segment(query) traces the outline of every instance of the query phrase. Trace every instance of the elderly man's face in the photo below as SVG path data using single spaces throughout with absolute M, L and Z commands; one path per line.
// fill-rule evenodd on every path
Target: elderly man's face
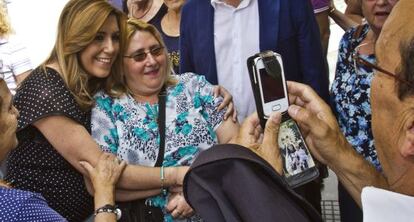
M 373 80 L 371 88 L 372 118 L 372 125 L 376 149 L 385 174 L 392 189 L 405 194 L 414 195 L 413 169 L 414 163 L 414 155 L 409 153 L 408 147 L 414 146 L 414 96 L 409 96 L 401 101 L 398 97 L 397 80 L 378 71 Z M 401 42 L 411 40 L 414 36 L 414 17 L 411 11 L 414 6 L 414 1 L 410 0 L 401 0 L 394 9 L 388 20 L 385 24 L 376 46 L 376 55 L 379 66 L 385 69 L 395 73 L 401 62 L 401 59 L 399 47 Z

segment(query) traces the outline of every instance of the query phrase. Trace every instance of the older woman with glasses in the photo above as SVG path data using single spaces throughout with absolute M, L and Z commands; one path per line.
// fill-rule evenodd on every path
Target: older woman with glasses
M 206 81 L 204 77 L 189 73 L 178 75 L 172 75 L 165 45 L 160 34 L 154 26 L 135 19 L 129 19 L 127 26 L 127 46 L 124 51 L 124 72 L 123 81 L 116 85 L 123 86 L 117 89 L 122 95 L 118 97 L 109 96 L 107 92 L 101 91 L 95 96 L 96 104 L 92 111 L 92 135 L 103 150 L 114 154 L 132 165 L 149 166 L 148 172 L 139 175 L 143 183 L 152 177 L 151 168 L 155 166 L 161 166 L 161 171 L 158 177 L 162 188 L 165 181 L 162 169 L 166 167 L 177 166 L 189 166 L 200 152 L 217 143 L 226 143 L 237 133 L 238 125 L 228 118 L 224 121 L 225 109 L 218 109 L 223 98 L 214 96 L 213 86 Z M 147 189 L 132 191 L 118 191 L 125 193 L 124 198 L 120 195 L 118 199 L 126 201 L 146 198 L 145 205 L 149 207 L 157 207 L 163 209 L 163 214 L 155 220 L 171 221 L 175 218 L 190 221 L 199 221 L 198 217 L 189 218 L 193 213 L 191 208 L 187 204 L 180 192 L 167 192 L 159 186 L 154 186 Z M 156 216 L 153 209 L 150 214 L 145 216 Z
M 331 99 L 332 105 L 342 131 L 348 140 L 357 152 L 374 165 L 377 170 L 381 172 L 381 166 L 377 157 L 377 153 L 374 144 L 371 125 L 370 90 L 373 76 L 373 69 L 365 63 L 360 63 L 361 59 L 370 63 L 375 63 L 374 47 L 383 25 L 392 9 L 399 0 L 360 0 L 362 5 L 362 10 L 367 23 L 351 29 L 344 34 L 340 43 L 336 74 L 331 89 Z M 338 187 L 339 193 L 339 198 L 342 221 L 362 221 L 362 213 L 340 183 Z

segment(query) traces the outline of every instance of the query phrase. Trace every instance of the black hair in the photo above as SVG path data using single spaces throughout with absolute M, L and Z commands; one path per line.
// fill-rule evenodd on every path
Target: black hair
M 397 84 L 398 90 L 398 96 L 400 100 L 402 100 L 408 96 L 410 96 L 414 95 L 414 86 L 413 88 L 414 82 L 414 36 L 410 41 L 402 42 L 400 46 L 401 62 L 401 64 L 398 71 L 397 70 L 397 75 L 402 79 L 406 81 L 406 83 L 400 81 L 399 80 Z

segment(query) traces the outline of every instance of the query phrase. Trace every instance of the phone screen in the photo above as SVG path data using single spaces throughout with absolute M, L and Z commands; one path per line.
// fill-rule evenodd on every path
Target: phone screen
M 281 99 L 285 97 L 284 92 L 282 79 L 281 77 L 276 79 L 271 76 L 267 74 L 267 72 L 265 68 L 261 68 L 263 69 L 259 69 L 261 83 L 263 92 L 264 102 L 266 103 Z M 281 76 L 281 73 L 278 73 L 279 76 Z
M 301 135 L 298 127 L 294 120 L 290 119 L 280 124 L 278 142 L 279 146 L 284 162 L 284 168 L 285 176 L 288 177 L 298 174 L 310 168 L 316 166 L 305 143 Z

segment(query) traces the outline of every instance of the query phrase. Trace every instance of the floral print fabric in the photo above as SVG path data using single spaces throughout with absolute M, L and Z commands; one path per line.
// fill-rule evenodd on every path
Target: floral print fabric
M 365 38 L 369 30 L 368 24 L 365 24 L 360 36 L 353 40 L 353 36 L 356 30 L 355 27 L 345 33 L 340 42 L 338 58 L 335 78 L 332 84 L 331 91 L 331 102 L 339 123 L 340 128 L 345 135 L 348 141 L 354 148 L 361 155 L 375 166 L 377 170 L 381 170 L 381 168 L 374 145 L 371 123 L 371 114 L 370 93 L 371 83 L 373 76 L 373 71 L 371 68 L 358 65 L 358 71 L 356 71 L 352 55 L 355 49 Z M 375 63 L 375 55 L 360 55 L 370 62 Z
M 217 98 L 213 97 L 213 86 L 205 80 L 204 76 L 199 76 L 192 73 L 187 73 L 175 77 L 178 81 L 177 85 L 167 88 L 165 147 L 163 166 L 189 166 L 200 151 L 207 149 L 218 142 L 215 131 L 222 121 L 226 110 L 216 111 L 222 101 L 221 97 Z M 95 97 L 96 105 L 92 111 L 92 134 L 102 150 L 113 153 L 130 164 L 149 166 L 154 166 L 157 158 L 159 147 L 159 137 L 157 120 L 158 116 L 158 104 L 140 103 L 133 99 L 131 95 L 126 94 L 118 98 L 112 98 L 100 91 Z M 164 207 L 167 199 L 161 195 L 149 199 L 152 205 Z M 164 220 L 171 221 L 171 217 L 167 215 Z

